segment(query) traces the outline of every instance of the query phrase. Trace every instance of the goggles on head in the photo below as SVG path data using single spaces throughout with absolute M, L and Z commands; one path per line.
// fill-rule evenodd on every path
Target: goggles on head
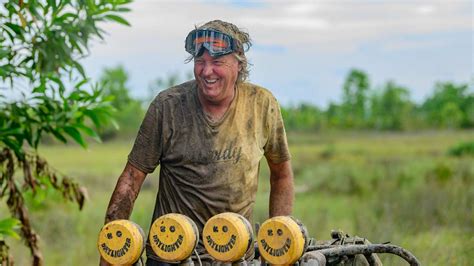
M 219 31 L 211 29 L 197 29 L 190 32 L 187 37 L 185 41 L 185 50 L 193 56 L 199 56 L 202 52 L 202 47 L 206 48 L 209 53 L 212 57 L 215 57 L 231 53 L 237 48 L 236 42 L 237 41 L 230 36 Z

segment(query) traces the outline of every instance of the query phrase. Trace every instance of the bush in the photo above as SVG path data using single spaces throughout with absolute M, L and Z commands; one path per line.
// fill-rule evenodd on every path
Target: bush
M 469 141 L 471 142 L 466 142 L 460 143 L 457 145 L 449 149 L 448 154 L 452 156 L 457 156 L 457 157 L 466 155 L 469 156 L 474 156 L 474 141 Z

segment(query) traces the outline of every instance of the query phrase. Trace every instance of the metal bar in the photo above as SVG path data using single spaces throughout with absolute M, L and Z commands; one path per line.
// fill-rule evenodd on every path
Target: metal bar
M 381 253 L 389 253 L 397 255 L 402 258 L 406 261 L 412 266 L 419 266 L 420 264 L 414 255 L 408 251 L 400 247 L 394 245 L 380 244 L 371 244 L 367 245 L 348 245 L 332 247 L 331 248 L 319 249 L 317 250 L 327 257 L 339 256 L 350 255 L 362 254 Z

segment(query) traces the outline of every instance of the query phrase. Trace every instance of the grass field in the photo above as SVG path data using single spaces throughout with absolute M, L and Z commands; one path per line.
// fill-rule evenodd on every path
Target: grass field
M 432 131 L 412 133 L 379 133 L 369 132 L 300 134 L 296 133 L 288 134 L 295 175 L 296 193 L 294 216 L 298 218 L 307 226 L 311 236 L 318 239 L 329 239 L 331 229 L 341 229 L 350 234 L 366 237 L 374 243 L 390 242 L 404 247 L 413 252 L 424 265 L 470 265 L 474 259 L 474 157 L 451 157 L 447 155 L 448 149 L 458 143 L 474 139 L 474 131 Z M 98 253 L 95 246 L 98 232 L 102 225 L 106 207 L 117 178 L 123 167 L 132 141 L 122 141 L 102 144 L 93 144 L 87 151 L 75 146 L 46 146 L 40 151 L 59 171 L 74 177 L 88 189 L 88 200 L 83 210 L 79 212 L 74 204 L 59 204 L 60 196 L 51 191 L 44 195 L 45 201 L 31 204 L 34 228 L 39 232 L 46 265 L 98 265 Z M 158 181 L 157 173 L 148 177 L 133 211 L 132 219 L 147 230 L 150 223 Z M 262 222 L 267 218 L 269 185 L 267 167 L 262 163 L 255 214 L 255 222 Z M 30 265 L 28 250 L 18 241 L 9 239 L 17 265 Z M 385 265 L 400 265 L 401 261 L 391 256 L 382 256 Z M 5 207 L 0 205 L 0 210 L 4 211 Z

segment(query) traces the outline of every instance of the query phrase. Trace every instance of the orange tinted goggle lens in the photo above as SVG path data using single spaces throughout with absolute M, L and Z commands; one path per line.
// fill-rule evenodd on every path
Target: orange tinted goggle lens
M 204 43 L 208 43 L 215 47 L 222 48 L 226 48 L 230 45 L 227 42 L 221 39 L 215 39 L 205 36 L 207 37 L 200 37 L 195 40 L 196 45 L 198 45 Z

